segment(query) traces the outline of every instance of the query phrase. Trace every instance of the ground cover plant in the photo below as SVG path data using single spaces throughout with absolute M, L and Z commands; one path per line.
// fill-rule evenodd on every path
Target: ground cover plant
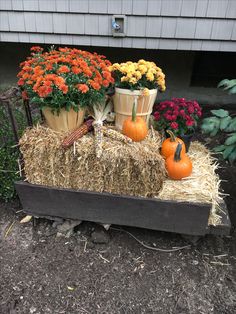
M 19 179 L 19 173 L 18 160 L 20 156 L 18 150 L 15 146 L 15 141 L 14 136 L 6 107 L 1 104 L 0 107 L 0 183 L 1 181 L 0 190 L 0 199 L 7 201 L 15 196 L 14 184 L 13 184 L 15 180 Z M 17 124 L 19 128 L 19 133 L 20 135 L 25 128 L 26 124 L 24 113 L 20 108 L 14 106 L 14 114 Z

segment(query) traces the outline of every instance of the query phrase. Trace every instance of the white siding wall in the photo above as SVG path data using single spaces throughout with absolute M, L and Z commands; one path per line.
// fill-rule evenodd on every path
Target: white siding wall
M 236 0 L 0 0 L 0 41 L 6 41 L 84 45 L 140 48 L 157 49 L 202 50 L 225 51 L 236 51 Z M 112 38 L 111 23 L 112 14 L 125 14 L 127 18 L 127 32 L 124 38 Z

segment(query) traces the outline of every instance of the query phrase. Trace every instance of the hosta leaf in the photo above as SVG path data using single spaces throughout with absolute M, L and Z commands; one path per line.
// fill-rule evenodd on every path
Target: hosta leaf
M 212 149 L 216 152 L 221 152 L 227 147 L 224 145 L 221 145 L 217 146 L 214 148 Z
M 216 135 L 218 132 L 218 128 L 214 128 L 212 132 L 210 134 L 211 137 L 217 136 Z
M 233 80 L 230 80 L 224 84 L 225 87 L 224 88 L 225 90 L 230 89 L 236 85 L 236 79 L 231 79 Z
M 212 132 L 215 126 L 214 123 L 209 123 L 211 124 L 202 124 L 201 128 L 203 132 L 204 133 L 208 133 Z
M 236 147 L 230 154 L 228 157 L 228 158 L 231 164 L 232 163 L 236 160 Z
M 229 94 L 236 94 L 236 84 L 234 87 L 229 90 Z
M 220 81 L 218 85 L 216 86 L 219 88 L 227 84 L 229 81 L 228 79 L 223 79 L 225 80 Z
M 234 149 L 235 147 L 235 145 L 230 145 L 232 146 L 226 146 L 228 147 L 224 150 L 223 154 L 223 158 L 225 159 L 229 158 L 228 157 Z
M 225 142 L 225 145 L 231 145 L 235 143 L 236 143 L 236 133 L 233 133 L 230 137 L 229 136 Z
M 232 119 L 232 120 L 228 126 L 225 130 L 227 132 L 232 132 L 236 131 L 236 118 Z
M 218 109 L 220 110 L 211 110 L 211 113 L 217 117 L 223 118 L 228 116 L 229 114 L 229 112 L 228 111 L 223 109 Z
M 220 122 L 220 130 L 225 130 L 228 126 L 232 120 L 233 119 L 229 116 L 222 118 Z

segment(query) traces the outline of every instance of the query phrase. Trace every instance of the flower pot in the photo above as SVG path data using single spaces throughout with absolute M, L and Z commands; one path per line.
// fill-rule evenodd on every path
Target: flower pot
M 137 116 L 141 116 L 145 120 L 148 126 L 150 114 L 152 113 L 153 106 L 156 99 L 157 93 L 157 89 L 149 90 L 149 95 L 143 95 L 143 92 L 140 90 L 136 90 L 132 91 L 127 89 L 115 88 L 115 95 L 113 96 L 114 104 L 114 109 L 116 116 L 115 120 L 115 124 L 117 129 L 122 130 L 123 123 L 126 118 L 132 116 L 132 110 L 135 97 L 137 97 Z
M 45 107 L 42 111 L 46 121 L 47 125 L 52 129 L 56 131 L 62 132 L 62 131 L 66 132 L 71 131 L 79 127 L 80 127 L 84 120 L 85 113 L 85 109 L 79 109 L 78 113 L 71 109 L 68 111 L 64 110 L 66 109 L 61 109 L 59 115 L 55 114 L 52 113 L 51 108 L 47 107 Z

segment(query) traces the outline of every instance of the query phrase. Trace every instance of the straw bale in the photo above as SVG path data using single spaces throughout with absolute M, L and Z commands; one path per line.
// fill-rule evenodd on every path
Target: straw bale
M 193 164 L 193 168 L 192 175 L 188 177 L 178 181 L 174 180 L 165 180 L 163 187 L 159 193 L 156 197 L 167 200 L 183 201 L 212 204 L 211 214 L 209 218 L 209 224 L 214 225 L 218 224 L 220 221 L 220 205 L 222 202 L 224 196 L 220 191 L 220 182 L 219 176 L 215 173 L 218 166 L 216 159 L 212 156 L 207 148 L 202 144 L 196 141 L 191 144 L 188 154 L 191 159 Z
M 164 161 L 159 153 L 161 142 L 160 136 L 152 128 L 146 140 L 141 143 L 126 144 L 104 136 L 102 157 L 97 159 L 95 153 L 94 137 L 92 133 L 87 134 L 77 141 L 73 146 L 66 150 L 60 146 L 66 134 L 56 132 L 48 128 L 39 125 L 31 129 L 27 129 L 20 141 L 20 147 L 24 158 L 26 178 L 28 182 L 41 185 L 114 193 L 118 194 L 158 198 L 165 200 L 194 202 L 211 204 L 212 208 L 209 220 L 209 225 L 217 225 L 220 221 L 220 206 L 224 196 L 220 191 L 220 180 L 216 172 L 218 166 L 216 161 L 205 146 L 198 142 L 193 142 L 188 153 L 193 163 L 193 171 L 190 177 L 177 181 L 168 179 L 165 172 Z
M 31 183 L 49 186 L 106 192 L 137 196 L 152 197 L 158 193 L 162 186 L 166 173 L 163 158 L 159 155 L 159 150 L 161 142 L 158 133 L 151 131 L 146 140 L 141 143 L 136 143 L 126 144 L 111 138 L 104 137 L 103 148 L 103 153 L 100 159 L 96 158 L 94 141 L 94 137 L 92 133 L 87 134 L 77 141 L 73 146 L 66 150 L 61 147 L 61 144 L 66 135 L 52 130 L 43 126 L 39 125 L 36 127 L 26 130 L 20 141 L 20 147 L 24 158 L 26 179 Z

